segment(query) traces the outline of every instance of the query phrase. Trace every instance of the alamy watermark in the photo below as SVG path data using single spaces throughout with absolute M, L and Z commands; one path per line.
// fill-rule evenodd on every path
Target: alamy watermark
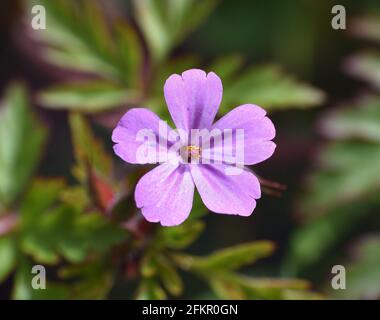
M 340 265 L 334 265 L 332 268 L 331 273 L 334 274 L 334 275 L 331 280 L 331 287 L 336 290 L 345 290 L 346 288 L 346 270 L 344 266 Z
M 331 27 L 335 30 L 345 30 L 346 28 L 346 10 L 344 6 L 342 5 L 334 5 L 331 10 L 331 13 L 334 14 L 334 15 L 331 21 Z
M 32 268 L 31 273 L 35 275 L 32 279 L 31 281 L 31 285 L 34 290 L 45 290 L 46 288 L 46 270 L 44 266 L 40 265 L 34 265 Z
M 31 9 L 31 13 L 33 16 L 31 21 L 31 25 L 34 30 L 42 30 L 46 29 L 46 10 L 44 6 L 42 5 L 33 5 Z

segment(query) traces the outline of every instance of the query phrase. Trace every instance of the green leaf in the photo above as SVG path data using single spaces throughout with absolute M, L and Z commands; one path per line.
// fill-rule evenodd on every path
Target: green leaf
M 205 20 L 218 2 L 214 0 L 205 0 L 201 1 L 191 0 L 135 0 L 134 5 L 136 18 L 143 32 L 149 47 L 151 55 L 155 61 L 163 60 L 174 46 Z
M 165 292 L 158 283 L 157 281 L 151 278 L 147 278 L 149 279 L 143 279 L 137 291 L 135 299 L 140 300 L 162 300 L 166 299 L 166 294 Z
M 0 202 L 6 206 L 11 204 L 15 199 L 24 189 L 36 166 L 41 154 L 44 141 L 46 137 L 46 131 L 35 118 L 29 109 L 30 107 L 27 100 L 25 89 L 18 85 L 14 85 L 7 90 L 5 99 L 0 109 L 1 114 L 0 117 Z
M 110 175 L 112 166 L 112 159 L 106 152 L 103 144 L 98 140 L 94 136 L 90 125 L 82 115 L 78 113 L 72 113 L 69 115 L 69 119 L 76 160 L 78 165 L 75 170 L 75 174 L 78 180 L 85 181 L 88 169 L 88 166 L 96 170 L 96 172 L 104 177 L 108 177 Z
M 151 0 L 134 0 L 135 15 L 140 26 L 149 45 L 150 50 L 153 57 L 157 60 L 162 59 L 168 52 L 172 46 L 171 31 L 167 29 L 167 27 L 164 20 L 162 6 L 164 6 L 157 1 Z
M 193 206 L 191 212 L 191 213 L 187 221 L 195 221 L 199 219 L 205 215 L 209 212 L 207 208 L 204 204 L 198 192 L 196 191 L 194 194 Z
M 183 282 L 176 269 L 172 264 L 169 259 L 168 259 L 163 255 L 160 254 L 155 256 L 155 261 L 160 278 L 162 283 L 169 293 L 175 296 L 177 296 L 181 294 L 183 290 Z
M 277 299 L 275 300 L 298 299 L 320 299 L 323 297 L 319 294 L 307 290 L 310 286 L 309 282 L 303 280 L 297 279 L 269 278 L 259 278 L 236 274 L 229 272 L 219 272 L 203 276 L 205 280 L 208 282 L 211 288 L 220 299 L 236 299 L 240 300 L 247 299 Z
M 345 203 L 368 198 L 380 188 L 380 183 L 376 177 L 380 174 L 378 163 L 380 159 L 380 99 L 375 97 L 368 97 L 353 105 L 340 108 L 333 112 L 327 114 L 322 121 L 322 131 L 327 137 L 340 140 L 332 141 L 321 150 L 317 168 L 309 178 L 308 187 L 300 202 L 300 210 L 304 217 L 311 217 L 325 213 Z
M 314 265 L 318 262 L 327 257 L 333 248 L 343 239 L 354 230 L 363 218 L 363 213 L 370 204 L 355 204 L 346 205 L 330 211 L 326 215 L 313 220 L 305 224 L 300 228 L 294 232 L 290 242 L 286 260 L 284 264 L 284 272 L 287 274 L 297 274 L 299 271 Z
M 114 275 L 115 271 L 110 263 L 105 259 L 90 259 L 84 263 L 65 266 L 59 269 L 59 276 L 65 280 L 71 283 L 69 290 L 71 299 L 104 299 L 106 298 L 114 283 Z
M 154 277 L 157 273 L 157 267 L 156 263 L 154 259 L 154 254 L 151 249 L 150 251 L 149 249 L 148 253 L 146 253 L 141 262 L 141 268 L 140 266 L 141 274 L 144 278 L 150 278 Z
M 63 205 L 49 212 L 42 214 L 33 224 L 29 224 L 27 230 L 22 236 L 21 243 L 21 247 L 24 252 L 34 257 L 35 260 L 47 264 L 53 264 L 58 263 L 59 257 L 63 257 L 72 262 L 80 262 L 84 260 L 89 253 L 96 253 L 101 254 L 105 252 L 112 246 L 125 240 L 126 235 L 125 231 L 111 224 L 105 220 L 103 216 L 95 213 L 84 215 L 76 209 L 68 206 Z
M 325 97 L 324 93 L 318 89 L 314 88 L 309 85 L 299 82 L 293 77 L 286 74 L 278 67 L 273 65 L 262 65 L 264 66 L 253 67 L 244 72 L 233 80 L 228 86 L 224 88 L 223 101 L 220 111 L 222 113 L 226 112 L 237 105 L 247 103 L 257 104 L 263 107 L 267 110 L 273 110 L 282 109 L 290 107 L 299 108 L 305 108 L 315 106 L 320 104 L 324 101 Z
M 36 4 L 43 5 L 46 9 L 47 22 L 48 28 L 37 33 L 32 30 L 27 34 L 34 39 L 36 44 L 39 44 L 45 60 L 53 65 L 66 69 L 71 69 L 77 72 L 84 72 L 97 75 L 97 79 L 85 77 L 49 88 L 45 90 L 38 96 L 42 105 L 54 109 L 72 109 L 90 113 L 108 110 L 129 103 L 133 103 L 136 98 L 136 92 L 143 86 L 141 70 L 144 56 L 140 40 L 133 28 L 125 22 L 116 21 L 107 16 L 108 11 L 97 1 L 80 0 L 73 2 L 69 2 L 62 0 L 53 1 L 41 0 L 30 0 L 31 5 Z
M 380 54 L 376 52 L 363 52 L 355 55 L 349 58 L 345 63 L 345 67 L 348 73 L 352 75 L 368 82 L 373 85 L 374 88 L 380 90 Z
M 313 174 L 309 179 L 309 187 L 300 202 L 300 209 L 304 217 L 311 217 L 327 213 L 328 211 L 348 202 L 352 202 L 361 199 L 371 197 L 374 192 L 378 192 L 380 185 L 379 179 L 377 178 L 380 172 L 379 168 L 380 154 L 380 144 L 353 142 L 337 142 L 331 143 L 323 149 L 320 158 L 320 169 Z
M 124 229 L 121 228 L 117 225 L 112 224 L 106 220 L 103 215 L 96 213 L 92 213 L 87 215 L 79 214 L 77 221 L 77 237 L 81 238 L 82 237 L 79 241 L 86 250 L 101 253 L 107 252 L 111 247 L 122 242 L 126 240 L 127 234 Z
M 46 284 L 46 289 L 33 289 L 32 285 L 32 278 L 37 275 L 31 273 L 32 269 L 32 264 L 24 258 L 21 262 L 21 264 L 16 273 L 12 295 L 12 298 L 18 300 L 61 300 L 69 298 L 67 288 L 60 284 L 47 281 Z
M 214 72 L 222 79 L 224 87 L 229 86 L 232 80 L 233 76 L 235 76 L 242 67 L 244 63 L 244 60 L 242 56 L 238 54 L 233 54 L 231 55 L 227 55 L 219 57 L 213 61 L 211 65 L 207 69 Z
M 61 179 L 43 179 L 39 178 L 39 179 L 34 180 L 24 197 L 21 206 L 20 211 L 23 225 L 27 225 L 34 222 L 34 220 L 39 218 L 41 214 L 51 207 L 55 203 L 58 198 L 61 191 L 64 187 L 64 181 Z
M 112 165 L 112 159 L 106 151 L 102 142 L 95 138 L 90 125 L 83 116 L 78 113 L 71 113 L 69 119 L 76 160 L 76 164 L 73 169 L 73 174 L 81 184 L 87 190 L 87 196 L 83 197 L 83 189 L 78 195 L 80 202 L 74 205 L 80 208 L 88 204 L 93 204 L 95 207 L 103 212 L 107 212 L 114 203 L 117 185 L 111 181 Z M 67 192 L 66 199 L 67 201 Z
M 177 254 L 173 255 L 179 265 L 185 269 L 189 269 L 205 272 L 221 270 L 231 270 L 239 268 L 246 265 L 251 264 L 260 259 L 271 255 L 274 250 L 274 246 L 272 242 L 268 241 L 256 241 L 218 250 L 206 257 L 195 257 Z
M 379 174 L 380 148 L 379 137 L 380 116 L 379 112 L 380 104 L 378 98 L 371 97 L 351 106 L 341 108 L 329 114 L 323 119 L 322 126 L 323 133 L 330 138 L 340 140 L 329 142 L 320 152 L 318 166 L 310 176 L 308 180 L 308 186 L 298 202 L 299 206 L 298 211 L 307 222 L 296 232 L 291 240 L 289 254 L 285 267 L 286 271 L 294 273 L 311 266 L 327 257 L 330 252 L 359 225 L 365 215 L 371 212 L 371 208 L 377 201 L 380 184 L 377 178 Z
M 343 265 L 347 266 L 346 271 L 347 280 L 346 282 L 347 290 L 335 290 L 333 293 L 336 297 L 346 299 L 378 299 L 380 296 L 380 289 L 379 285 L 380 281 L 380 271 L 379 267 L 380 261 L 380 239 L 379 235 L 373 235 L 365 238 L 356 244 L 354 260 L 346 263 Z
M 177 16 L 182 15 L 182 22 L 177 22 L 182 25 L 182 31 L 178 30 L 177 41 L 181 40 L 205 21 L 213 11 L 218 4 L 220 0 L 207 0 L 203 1 L 191 0 L 182 0 L 184 9 L 177 10 L 177 12 L 174 12 L 173 16 Z M 170 6 L 175 2 L 178 2 L 175 0 L 171 0 Z M 184 6 L 188 5 L 187 10 Z M 180 19 L 177 20 L 180 21 Z
M 0 237 L 0 256 L 1 260 L 0 267 L 0 283 L 6 279 L 8 275 L 12 272 L 16 265 L 17 260 L 16 257 L 17 256 L 16 247 L 14 240 L 15 239 L 9 238 Z
M 296 279 L 257 278 L 229 273 L 221 273 L 223 274 L 211 275 L 210 278 L 210 286 L 219 297 L 223 299 L 286 299 L 289 290 L 297 291 L 301 294 L 310 287 L 307 281 Z
M 125 77 L 125 83 L 135 88 L 141 86 L 141 70 L 143 69 L 144 59 L 144 53 L 138 36 L 131 26 L 124 22 L 119 22 L 114 26 L 115 36 L 115 42 L 117 45 L 117 56 L 120 62 L 119 61 L 121 76 Z
M 182 225 L 174 227 L 168 228 L 160 228 L 158 237 L 163 243 L 165 247 L 173 249 L 182 249 L 187 247 L 196 240 L 204 229 L 204 224 L 200 221 L 185 221 Z
M 46 1 L 47 14 L 49 27 L 43 35 L 45 41 L 50 45 L 46 49 L 45 55 L 48 60 L 54 64 L 63 68 L 72 68 L 80 71 L 101 73 L 103 76 L 118 77 L 118 72 L 116 67 L 108 56 L 108 52 L 111 46 L 110 37 L 105 26 L 105 21 L 101 19 L 96 7 L 90 5 L 84 6 L 83 2 L 76 2 L 80 5 L 59 1 L 52 3 Z M 90 23 L 90 16 L 96 19 Z
M 242 300 L 247 299 L 247 296 L 243 289 L 239 284 L 232 281 L 227 280 L 223 278 L 214 277 L 210 277 L 208 280 L 209 285 L 212 290 L 220 299 L 235 300 Z
M 62 0 L 53 1 L 33 0 L 30 5 L 38 4 L 42 5 L 46 8 L 47 24 L 48 27 L 40 32 L 30 32 L 31 36 L 37 41 L 41 41 L 45 43 L 44 50 L 44 57 L 51 63 L 63 68 L 70 68 L 75 70 L 96 73 L 106 77 L 115 78 L 120 78 L 118 67 L 115 63 L 118 60 L 114 59 L 115 53 L 114 43 L 106 21 L 102 14 L 102 10 L 96 2 L 82 1 L 69 2 Z
M 286 289 L 301 290 L 305 290 L 309 288 L 311 284 L 307 281 L 298 279 L 270 278 L 257 278 L 240 275 L 238 276 L 233 276 L 232 279 L 239 283 L 242 287 L 247 288 L 253 290 L 273 290 L 271 289 L 278 290 Z
M 358 139 L 375 142 L 380 144 L 380 99 L 377 97 L 367 97 L 367 98 L 354 105 L 340 108 L 333 112 L 328 113 L 324 118 L 322 124 L 322 132 L 329 138 L 342 140 L 343 139 Z
M 89 206 L 90 202 L 90 200 L 89 196 L 87 192 L 83 186 L 79 185 L 80 186 L 76 186 L 66 187 L 60 194 L 60 200 L 65 203 L 75 207 L 80 211 L 85 211 L 85 209 Z
M 92 113 L 104 111 L 125 105 L 129 101 L 135 99 L 135 93 L 108 82 L 103 82 L 97 81 L 95 82 L 84 82 L 64 84 L 57 85 L 44 90 L 40 93 L 38 97 L 41 104 L 48 108 L 55 109 L 65 109 Z

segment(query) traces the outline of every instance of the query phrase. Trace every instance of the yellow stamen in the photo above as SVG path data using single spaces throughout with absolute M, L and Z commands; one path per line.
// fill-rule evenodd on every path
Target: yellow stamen
M 194 161 L 192 160 L 197 160 L 201 158 L 201 148 L 197 146 L 191 145 L 187 146 L 183 146 L 181 149 L 180 154 L 182 158 L 185 162 L 190 163 Z
M 194 158 L 199 159 L 201 156 L 201 148 L 197 146 L 189 145 L 191 146 L 187 146 L 186 149 L 190 158 Z

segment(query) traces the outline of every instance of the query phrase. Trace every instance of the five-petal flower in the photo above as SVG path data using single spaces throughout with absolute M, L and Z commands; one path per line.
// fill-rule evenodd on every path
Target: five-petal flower
M 226 171 L 232 164 L 225 161 L 193 162 L 191 158 L 202 158 L 202 146 L 190 145 L 187 140 L 182 146 L 189 152 L 189 163 L 178 161 L 165 161 L 143 176 L 137 184 L 135 192 L 135 201 L 145 218 L 151 222 L 159 222 L 164 226 L 174 226 L 182 223 L 189 216 L 192 206 L 195 186 L 208 210 L 218 213 L 246 216 L 251 215 L 261 194 L 259 181 L 249 169 L 244 167 L 238 175 L 227 175 Z M 213 124 L 222 99 L 222 84 L 220 78 L 213 72 L 207 73 L 198 69 L 184 71 L 181 76 L 176 74 L 170 76 L 164 86 L 164 93 L 169 111 L 176 127 L 189 134 L 192 129 L 206 129 L 211 131 L 215 129 L 232 131 L 235 144 L 233 145 L 234 153 L 236 144 L 239 139 L 235 134 L 237 130 L 243 130 L 245 135 L 241 138 L 244 148 L 243 165 L 251 165 L 264 161 L 272 155 L 276 146 L 271 140 L 275 137 L 275 127 L 261 107 L 251 104 L 238 106 Z M 154 156 L 148 156 L 150 162 L 158 161 L 158 155 L 163 153 L 170 154 L 173 142 L 162 144 L 162 140 L 167 141 L 167 137 L 162 137 L 162 132 L 173 132 L 171 128 L 165 124 L 162 131 L 162 122 L 158 116 L 150 110 L 142 108 L 135 108 L 129 110 L 120 120 L 112 135 L 115 153 L 125 161 L 131 163 L 143 163 L 136 154 L 144 143 L 145 153 Z M 225 139 L 221 138 L 210 145 L 211 154 L 224 154 Z M 136 138 L 141 130 L 150 130 L 154 136 L 154 144 L 147 144 L 142 140 Z

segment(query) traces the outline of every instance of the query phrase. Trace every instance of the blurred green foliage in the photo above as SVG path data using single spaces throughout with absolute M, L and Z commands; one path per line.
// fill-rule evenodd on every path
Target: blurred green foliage
M 304 222 L 301 228 L 294 234 L 285 266 L 285 271 L 297 274 L 327 259 L 346 238 L 359 236 L 357 232 L 363 224 L 363 219 L 376 215 L 380 204 L 378 196 L 380 185 L 379 177 L 380 171 L 380 134 L 380 95 L 375 91 L 379 89 L 380 61 L 377 53 L 366 54 L 360 53 L 347 59 L 344 65 L 348 73 L 370 82 L 375 92 L 369 90 L 353 103 L 338 108 L 325 114 L 320 123 L 320 130 L 329 140 L 320 151 L 318 164 L 307 179 L 308 188 L 300 197 L 298 203 L 298 211 Z M 378 221 L 374 220 L 376 233 L 369 239 L 363 240 L 360 246 L 358 244 L 356 261 L 351 263 L 348 258 L 347 288 L 345 292 L 331 292 L 334 296 L 354 299 L 363 298 L 379 299 L 380 279 L 378 271 L 379 267 L 376 252 L 380 252 L 380 245 L 378 241 Z M 380 31 L 374 26 L 379 25 L 380 17 L 377 19 L 371 18 L 354 19 L 354 34 L 361 37 L 379 41 Z M 347 260 L 342 252 L 341 261 Z

